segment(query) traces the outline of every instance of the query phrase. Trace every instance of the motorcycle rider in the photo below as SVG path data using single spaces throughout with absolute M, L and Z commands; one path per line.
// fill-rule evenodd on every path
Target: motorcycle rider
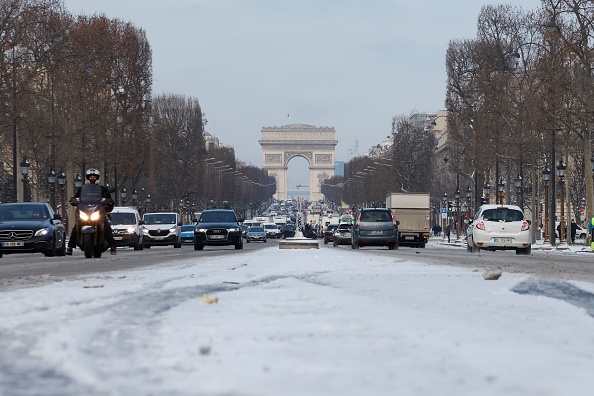
M 116 255 L 116 246 L 111 227 L 105 215 L 104 220 L 104 227 L 105 239 L 109 246 L 112 255 Z M 78 237 L 76 223 L 72 228 L 66 252 L 67 255 L 72 255 L 73 248 L 75 248 Z M 90 184 L 96 184 L 100 177 L 100 173 L 98 169 L 94 168 L 89 168 L 85 173 L 86 178 Z M 111 195 L 109 190 L 106 186 L 101 186 L 102 193 L 102 197 L 111 200 Z M 75 198 L 80 198 L 81 192 L 81 188 L 78 188 L 75 195 Z M 109 203 L 104 206 L 108 207 Z

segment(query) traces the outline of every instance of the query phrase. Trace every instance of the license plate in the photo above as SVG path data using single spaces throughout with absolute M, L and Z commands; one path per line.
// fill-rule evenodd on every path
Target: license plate
M 507 238 L 493 238 L 493 242 L 500 243 L 512 243 L 513 241 L 513 239 Z
M 166 238 L 163 236 L 154 236 L 153 239 L 158 240 L 162 240 Z
M 24 242 L 2 242 L 2 246 L 5 247 L 22 247 L 24 246 Z
M 122 240 L 122 237 L 114 236 L 114 240 Z
M 208 239 L 225 239 L 225 235 L 212 235 L 208 237 L 210 238 Z
M 371 233 L 371 235 L 379 235 L 383 234 L 383 231 L 379 230 L 372 230 Z

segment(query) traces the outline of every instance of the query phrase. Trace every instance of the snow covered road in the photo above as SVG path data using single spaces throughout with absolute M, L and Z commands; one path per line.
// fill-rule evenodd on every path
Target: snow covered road
M 397 253 L 377 255 L 372 251 L 344 249 L 281 250 L 274 246 L 251 254 L 245 252 L 223 257 L 182 260 L 172 265 L 93 276 L 33 287 L 7 288 L 0 293 L 0 395 L 395 395 L 590 395 L 594 386 L 594 320 L 587 305 L 579 305 L 555 295 L 557 289 L 578 290 L 588 302 L 594 289 L 590 283 L 547 281 L 504 273 L 498 281 L 484 281 L 481 270 L 426 265 L 401 259 Z

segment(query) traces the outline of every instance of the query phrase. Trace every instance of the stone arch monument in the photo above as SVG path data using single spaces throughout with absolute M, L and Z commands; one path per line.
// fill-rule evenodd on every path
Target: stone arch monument
M 321 186 L 324 180 L 334 175 L 335 147 L 338 142 L 335 138 L 335 129 L 331 127 L 317 127 L 305 124 L 292 124 L 279 127 L 262 127 L 262 138 L 259 142 L 262 148 L 263 162 L 262 168 L 268 171 L 268 174 L 276 178 L 276 199 L 287 200 L 287 171 L 289 161 L 295 157 L 303 157 L 308 161 L 310 173 L 310 201 L 322 199 Z

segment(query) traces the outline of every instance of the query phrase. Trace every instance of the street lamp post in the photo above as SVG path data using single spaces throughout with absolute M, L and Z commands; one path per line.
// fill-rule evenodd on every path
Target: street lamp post
M 490 193 L 491 187 L 489 183 L 487 182 L 486 182 L 483 188 L 485 196 L 485 202 L 486 204 L 490 204 Z
M 516 205 L 522 208 L 521 197 L 522 182 L 522 178 L 520 174 L 519 173 L 514 181 L 514 185 L 516 189 Z
M 120 192 L 121 203 L 120 203 L 123 207 L 125 204 L 125 199 L 127 195 L 127 190 L 124 186 Z
M 455 242 L 461 242 L 461 221 L 462 223 L 461 214 L 460 195 L 460 191 L 457 189 L 455 192 L 456 211 L 457 213 L 457 234 Z
M 557 249 L 567 249 L 568 247 L 566 242 L 565 233 L 566 228 L 565 224 L 564 213 L 564 193 L 563 189 L 565 180 L 565 176 L 566 166 L 561 159 L 558 163 L 557 168 L 559 179 L 559 184 L 560 206 L 561 214 L 559 228 L 559 238 L 560 240 Z
M 149 211 L 150 207 L 151 200 L 151 196 L 152 195 L 148 194 L 145 199 L 146 206 L 145 213 L 147 213 Z
M 467 203 L 467 211 L 466 215 L 467 219 L 470 219 L 471 213 L 471 203 L 472 191 L 470 186 L 468 186 L 465 195 L 466 195 Z
M 28 176 L 30 167 L 30 163 L 25 157 L 22 162 L 20 164 L 21 168 L 21 172 L 23 176 L 23 202 L 27 202 L 30 201 L 30 195 L 28 192 Z
M 505 193 L 504 194 L 505 183 L 503 179 L 503 177 L 502 176 L 499 180 L 498 187 L 499 197 L 499 203 L 500 205 L 504 205 Z
M 445 218 L 446 218 L 445 224 L 443 220 L 444 216 L 442 214 L 442 241 L 444 241 L 447 239 L 446 236 L 445 229 L 447 221 L 448 221 L 447 218 L 448 215 L 447 208 L 448 197 L 446 192 L 443 193 L 442 200 L 443 208 L 447 209 L 446 210 L 446 214 Z
M 56 211 L 55 192 L 56 174 L 54 170 L 50 170 L 47 176 L 47 180 L 49 191 L 50 206 L 51 206 L 54 211 Z
M 65 171 L 61 171 L 59 175 L 57 177 L 59 188 L 60 193 L 61 211 L 62 219 L 66 226 L 68 224 L 66 211 L 65 198 L 64 196 L 66 183 L 66 176 L 64 172 Z
M 82 178 L 78 173 L 75 175 L 74 182 L 74 186 L 76 190 L 77 190 L 82 187 Z
M 549 224 L 548 219 L 549 201 L 549 183 L 551 174 L 551 170 L 549 168 L 547 163 L 545 163 L 545 166 L 542 172 L 543 179 L 545 192 L 545 203 L 544 226 L 544 240 L 543 245 L 550 245 L 549 233 L 548 232 Z

